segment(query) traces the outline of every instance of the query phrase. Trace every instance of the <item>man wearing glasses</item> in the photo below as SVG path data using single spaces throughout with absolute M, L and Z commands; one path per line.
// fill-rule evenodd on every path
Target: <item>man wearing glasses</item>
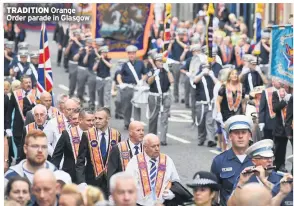
M 33 177 L 35 172 L 41 168 L 46 168 L 52 171 L 53 171 L 57 170 L 55 166 L 51 163 L 48 161 L 46 161 L 48 153 L 48 145 L 47 138 L 44 132 L 39 130 L 32 130 L 30 131 L 29 131 L 25 138 L 25 143 L 23 148 L 26 156 L 26 159 L 22 160 L 20 163 L 10 167 L 8 171 L 5 174 L 5 188 L 7 183 L 12 177 L 19 176 L 28 178 L 32 185 L 33 181 Z

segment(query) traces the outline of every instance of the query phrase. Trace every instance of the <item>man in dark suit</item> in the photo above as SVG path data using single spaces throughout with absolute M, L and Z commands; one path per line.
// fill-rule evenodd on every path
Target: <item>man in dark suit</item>
M 108 163 L 107 174 L 108 186 L 110 181 L 111 176 L 112 176 L 117 173 L 123 171 L 125 171 L 127 164 L 133 156 L 143 152 L 142 142 L 144 137 L 144 126 L 141 122 L 137 121 L 134 121 L 130 123 L 129 128 L 129 139 L 125 141 L 121 142 L 115 146 L 113 148 L 110 153 Z
M 79 125 L 75 127 L 73 127 L 68 130 L 64 130 L 55 148 L 51 161 L 57 168 L 60 168 L 60 163 L 62 159 L 62 158 L 64 154 L 64 161 L 62 169 L 63 170 L 68 173 L 69 173 L 74 183 L 76 179 L 75 174 L 75 165 L 78 153 L 80 140 L 82 139 L 83 133 L 94 126 L 94 114 L 92 111 L 88 110 L 82 109 L 79 114 Z
M 276 120 L 275 127 L 273 131 L 274 140 L 275 146 L 275 158 L 274 162 L 276 166 L 276 170 L 278 171 L 286 172 L 285 165 L 285 161 L 286 151 L 288 139 L 286 135 L 285 128 L 286 113 L 287 105 L 290 99 L 291 95 L 292 94 L 287 94 L 284 88 L 280 88 L 279 90 L 274 92 L 273 95 L 272 100 L 273 110 L 276 114 Z M 292 144 L 294 142 L 290 140 Z
M 32 83 L 31 78 L 32 77 L 24 75 L 21 79 L 21 86 L 22 88 L 17 90 L 12 93 L 9 103 L 8 108 L 7 117 L 5 120 L 5 124 L 6 132 L 8 137 L 13 137 L 15 143 L 17 148 L 17 157 L 19 157 L 20 151 L 21 151 L 23 147 L 22 142 L 23 128 L 24 124 L 23 105 L 23 99 L 33 91 L 31 91 L 32 87 Z
M 107 179 L 106 175 L 107 165 L 109 154 L 111 150 L 117 143 L 121 141 L 121 135 L 119 131 L 109 127 L 110 117 L 110 112 L 108 108 L 99 108 L 95 113 L 95 127 L 89 129 L 85 135 L 83 135 L 80 143 L 78 155 L 76 165 L 76 183 L 79 184 L 88 184 L 100 187 L 104 193 L 106 198 L 108 196 Z
M 273 107 L 272 102 L 273 92 L 281 88 L 281 84 L 277 79 L 273 78 L 272 79 L 272 85 L 274 86 L 265 89 L 262 93 L 259 108 L 259 125 L 260 131 L 263 131 L 263 139 L 269 139 L 273 140 L 273 135 L 272 135 L 274 127 L 275 127 L 276 119 L 276 115 L 273 111 Z
M 293 97 L 292 95 L 288 103 L 287 107 L 287 111 L 285 124 L 286 134 L 289 140 L 290 138 L 290 141 L 293 141 Z

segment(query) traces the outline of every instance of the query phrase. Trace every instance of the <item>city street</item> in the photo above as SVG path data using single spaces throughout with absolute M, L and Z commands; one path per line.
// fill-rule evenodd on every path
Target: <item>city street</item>
M 171 117 L 169 122 L 168 137 L 168 146 L 161 147 L 161 152 L 168 154 L 173 160 L 180 176 L 182 183 L 185 184 L 190 180 L 197 171 L 204 170 L 209 171 L 212 160 L 219 152 L 214 148 L 209 148 L 206 146 L 198 146 L 197 133 L 197 127 L 192 128 L 191 125 L 192 122 L 190 109 L 186 109 L 184 104 L 177 104 L 173 103 L 171 111 Z M 48 32 L 49 45 L 53 75 L 54 85 L 54 91 L 55 97 L 61 93 L 68 93 L 68 73 L 65 73 L 64 67 L 57 67 L 57 44 L 53 40 L 53 32 Z M 30 44 L 29 51 L 40 49 L 39 48 L 40 31 L 35 32 L 27 31 L 27 36 L 26 41 Z M 111 125 L 122 133 L 123 139 L 127 139 L 128 133 L 123 128 L 123 120 L 117 120 L 113 118 L 111 121 Z M 142 121 L 146 124 L 145 131 L 146 135 L 148 132 L 148 121 L 145 116 L 145 109 L 142 113 Z M 291 144 L 288 142 L 287 152 L 287 156 L 291 154 Z M 114 101 L 112 101 L 112 114 L 114 114 Z M 290 169 L 290 166 L 287 162 L 287 169 Z

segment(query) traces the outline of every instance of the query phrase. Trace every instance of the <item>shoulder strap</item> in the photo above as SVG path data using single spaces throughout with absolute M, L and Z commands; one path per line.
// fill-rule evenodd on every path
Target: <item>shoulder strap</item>
M 130 155 L 127 143 L 126 141 L 119 143 L 118 146 L 120 152 L 120 156 L 122 168 L 122 169 L 124 172 L 126 168 L 128 163 L 130 160 Z
M 131 63 L 132 62 L 128 62 L 127 64 L 133 75 L 135 79 L 137 84 L 139 83 L 139 79 L 134 67 L 133 66 Z
M 19 89 L 13 92 L 18 106 L 19 110 L 20 113 L 23 121 L 25 120 L 25 118 L 23 114 L 23 106 L 24 108 L 23 101 L 23 94 L 21 89 Z

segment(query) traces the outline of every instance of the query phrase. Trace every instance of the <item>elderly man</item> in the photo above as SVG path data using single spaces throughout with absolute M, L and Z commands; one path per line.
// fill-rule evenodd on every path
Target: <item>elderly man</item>
M 175 198 L 175 194 L 170 190 L 170 183 L 179 182 L 179 177 L 177 171 L 173 162 L 171 158 L 164 154 L 160 153 L 160 142 L 159 137 L 153 134 L 148 134 L 144 137 L 143 142 L 144 152 L 137 155 L 132 158 L 127 166 L 126 171 L 127 172 L 134 176 L 137 184 L 138 192 L 137 205 L 153 205 L 158 202 L 162 203 L 166 200 L 171 200 Z
M 216 156 L 213 160 L 211 167 L 211 172 L 215 174 L 218 179 L 218 183 L 221 184 L 220 197 L 220 204 L 225 205 L 227 201 L 230 196 L 236 179 L 244 169 L 249 166 L 253 166 L 252 162 L 246 154 L 245 152 L 249 145 L 249 141 L 252 135 L 252 131 L 253 125 L 252 119 L 244 115 L 236 115 L 229 118 L 225 123 L 225 131 L 229 134 L 229 138 L 232 144 L 232 148 Z
M 45 106 L 47 110 L 47 116 L 48 120 L 49 120 L 61 114 L 58 108 L 52 106 L 52 97 L 50 93 L 46 91 L 45 91 L 41 94 L 40 99 L 40 104 Z M 27 125 L 33 122 L 34 122 L 34 117 L 32 111 L 28 111 L 26 114 L 25 126 L 26 125 Z
M 259 183 L 266 187 L 270 191 L 272 190 L 275 184 L 279 183 L 282 177 L 282 176 L 273 171 L 273 160 L 274 156 L 273 151 L 273 141 L 268 139 L 266 140 L 262 140 L 254 144 L 246 150 L 245 154 L 252 158 L 252 161 L 255 166 L 253 167 L 248 167 L 243 170 L 240 175 L 236 180 L 234 186 L 234 191 L 228 201 L 228 204 L 233 205 L 237 205 L 236 197 L 239 196 L 240 190 L 245 185 L 243 184 L 254 182 Z
M 125 141 L 123 141 L 114 146 L 110 153 L 108 164 L 107 175 L 108 184 L 111 177 L 113 175 L 126 169 L 128 163 L 132 157 L 140 153 L 142 153 L 143 149 L 142 140 L 143 142 L 144 132 L 144 126 L 142 122 L 136 121 L 132 121 L 129 126 L 129 138 Z
M 60 112 L 60 113 L 64 113 L 65 107 L 65 103 L 69 98 L 70 97 L 66 94 L 59 94 L 57 98 L 57 107 Z
M 48 155 L 52 157 L 55 147 L 61 135 L 64 130 L 69 129 L 70 125 L 70 121 L 72 113 L 75 110 L 79 107 L 75 100 L 71 100 L 73 99 L 68 99 L 65 103 L 65 108 L 64 113 L 50 120 L 44 129 L 44 131 L 48 139 Z
M 115 206 L 126 206 L 124 205 L 131 206 L 136 206 L 137 196 L 137 186 L 135 178 L 132 175 L 125 172 L 119 172 L 111 177 L 110 182 L 110 193 L 114 202 Z
M 32 188 L 32 193 L 34 196 L 32 206 L 58 206 L 58 202 L 57 195 L 56 186 L 57 182 L 53 172 L 47 169 L 44 168 L 37 171 L 34 176 L 34 180 Z

